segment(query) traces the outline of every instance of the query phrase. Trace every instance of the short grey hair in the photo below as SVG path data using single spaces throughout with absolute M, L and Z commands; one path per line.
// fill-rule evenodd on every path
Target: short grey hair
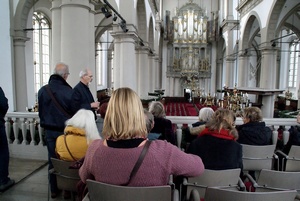
M 161 102 L 157 101 L 152 101 L 149 106 L 149 112 L 151 112 L 154 116 L 155 117 L 162 117 L 162 118 L 166 117 L 164 105 Z
M 207 122 L 211 119 L 213 114 L 214 114 L 214 110 L 212 108 L 208 107 L 204 107 L 200 109 L 199 114 L 199 120 L 202 121 Z
M 54 74 L 56 74 L 61 76 L 62 77 L 63 77 L 67 74 L 69 74 L 69 66 L 66 64 L 62 62 L 58 62 L 60 63 L 57 63 L 54 69 L 53 75 Z
M 83 69 L 85 70 L 81 70 L 79 74 L 80 79 L 81 78 L 86 75 L 88 74 L 88 69 Z

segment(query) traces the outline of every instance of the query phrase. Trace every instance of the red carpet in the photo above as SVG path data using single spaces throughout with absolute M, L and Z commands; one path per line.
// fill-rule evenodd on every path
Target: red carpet
M 197 108 L 191 103 L 169 103 L 165 105 L 165 111 L 167 116 L 197 116 L 198 114 Z

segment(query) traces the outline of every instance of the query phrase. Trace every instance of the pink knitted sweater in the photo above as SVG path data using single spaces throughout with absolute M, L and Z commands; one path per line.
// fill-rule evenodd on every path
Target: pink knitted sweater
M 204 166 L 200 157 L 190 154 L 186 154 L 175 146 L 166 141 L 158 140 L 154 140 L 151 144 L 142 164 L 136 174 L 132 179 L 128 186 L 156 186 L 168 184 L 169 177 L 170 175 L 197 176 L 203 173 L 204 169 Z M 102 140 L 95 140 L 90 144 L 86 154 L 84 163 L 79 172 L 82 181 L 85 183 L 86 179 L 94 179 L 101 182 L 117 185 L 121 185 L 126 183 L 133 168 L 143 148 L 143 146 L 125 149 L 108 147 L 104 145 Z

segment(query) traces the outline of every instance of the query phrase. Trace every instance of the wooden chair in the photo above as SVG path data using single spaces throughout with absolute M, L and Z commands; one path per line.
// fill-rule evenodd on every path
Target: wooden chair
M 205 201 L 294 201 L 294 200 L 296 196 L 296 190 L 283 190 L 263 192 L 257 192 L 237 191 L 228 189 L 218 188 L 207 188 L 205 196 Z
M 212 170 L 206 169 L 203 174 L 197 177 L 193 177 L 185 178 L 182 185 L 181 190 L 181 198 L 189 200 L 190 198 L 191 200 L 190 195 L 194 193 L 193 190 L 197 190 L 199 192 L 200 198 L 204 198 L 207 187 L 224 187 L 233 189 L 238 190 L 244 190 L 244 186 L 240 179 L 240 175 L 241 169 L 237 168 L 238 169 L 218 170 Z
M 263 169 L 273 169 L 273 165 L 276 161 L 279 165 L 278 160 L 278 156 L 273 152 L 275 152 L 276 144 L 260 146 L 242 144 L 243 150 L 243 171 L 254 171 L 258 173 Z
M 108 184 L 87 179 L 87 184 L 89 193 L 84 199 L 84 201 L 88 200 L 93 201 L 157 201 L 179 201 L 179 194 L 177 190 L 173 189 L 170 185 L 160 186 L 141 187 L 137 187 L 121 186 Z
M 72 162 L 65 161 L 54 158 L 51 158 L 52 163 L 54 168 L 51 171 L 50 169 L 50 173 L 55 174 L 57 179 L 57 183 L 58 189 L 69 191 L 71 191 L 72 199 L 75 200 L 75 194 L 77 191 L 76 186 L 80 179 L 78 171 L 78 169 L 69 169 L 70 166 Z
M 266 189 L 276 190 L 278 189 L 282 189 L 295 190 L 298 192 L 297 199 L 299 199 L 300 197 L 299 195 L 300 191 L 300 172 L 287 172 L 270 170 L 262 169 L 256 182 L 250 175 L 246 175 L 252 183 L 255 188 L 256 193 L 257 192 L 266 191 Z
M 276 153 L 282 155 L 282 161 L 281 166 L 282 164 L 282 169 L 283 171 L 296 172 L 300 172 L 300 146 L 292 145 L 289 154 L 287 155 L 281 151 L 277 151 Z

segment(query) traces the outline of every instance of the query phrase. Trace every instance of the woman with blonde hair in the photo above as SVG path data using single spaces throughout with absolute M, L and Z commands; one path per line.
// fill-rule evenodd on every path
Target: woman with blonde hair
M 67 161 L 76 161 L 84 157 L 87 150 L 88 146 L 91 141 L 97 139 L 101 139 L 94 119 L 94 115 L 92 111 L 84 109 L 80 109 L 72 118 L 66 121 L 66 126 L 64 130 L 64 134 L 59 136 L 56 141 L 56 153 L 59 159 Z
M 218 109 L 213 115 L 210 121 L 205 124 L 205 129 L 199 134 L 198 138 L 193 141 L 189 146 L 187 152 L 197 155 L 202 159 L 206 169 L 220 170 L 227 169 L 242 168 L 242 147 L 239 143 L 235 142 L 238 137 L 238 133 L 235 127 L 235 115 L 232 110 L 224 109 Z
M 80 168 L 79 173 L 81 180 L 85 183 L 87 179 L 93 179 L 102 182 L 117 185 L 140 186 L 149 186 L 166 185 L 170 175 L 199 176 L 204 170 L 203 162 L 198 156 L 187 154 L 183 152 L 175 146 L 165 141 L 157 140 L 148 142 L 147 137 L 147 133 L 144 110 L 140 99 L 132 89 L 128 88 L 119 88 L 113 92 L 108 105 L 104 121 L 103 134 L 105 140 L 96 140 L 91 143 L 86 154 L 85 160 L 82 167 Z M 139 169 L 136 172 L 135 176 L 130 178 L 131 173 L 142 151 L 148 145 L 148 149 Z
M 237 127 L 237 128 L 239 134 L 239 138 L 237 141 L 242 144 L 255 145 L 268 145 L 272 144 L 272 130 L 268 127 L 266 126 L 265 122 L 263 122 L 262 114 L 261 110 L 257 107 L 249 107 L 244 109 L 242 116 L 244 124 L 241 125 Z

